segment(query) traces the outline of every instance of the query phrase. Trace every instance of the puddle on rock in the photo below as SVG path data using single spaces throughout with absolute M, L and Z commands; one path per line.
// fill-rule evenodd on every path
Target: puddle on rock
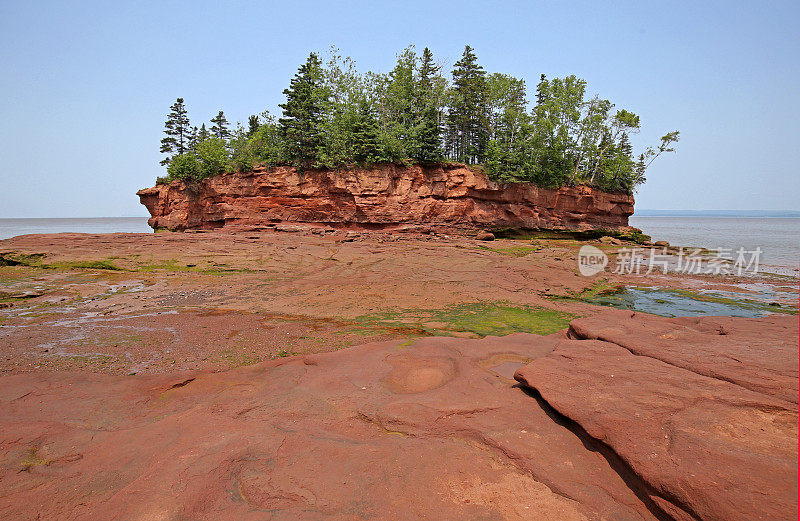
M 768 301 L 743 298 L 742 294 L 722 291 L 706 291 L 698 293 L 682 290 L 660 288 L 628 287 L 616 293 L 589 297 L 581 300 L 589 303 L 650 313 L 667 317 L 690 316 L 725 316 L 755 318 L 774 313 L 796 314 L 798 309 L 782 304 L 778 306 L 772 305 Z

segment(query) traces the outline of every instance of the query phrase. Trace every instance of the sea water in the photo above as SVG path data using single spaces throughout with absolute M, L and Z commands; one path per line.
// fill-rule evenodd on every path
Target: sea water
M 700 247 L 712 250 L 727 250 L 736 258 L 736 251 L 743 247 L 746 251 L 754 251 L 760 247 L 760 264 L 769 271 L 769 267 L 779 267 L 781 272 L 798 273 L 800 265 L 800 218 L 762 217 L 648 217 L 635 215 L 630 218 L 630 225 L 641 229 L 655 240 L 665 240 L 676 246 Z
M 73 232 L 82 233 L 111 233 L 116 232 L 139 233 L 148 233 L 153 231 L 148 225 L 146 217 L 111 217 L 107 218 L 10 218 L 0 219 L 0 240 L 20 235 L 33 234 Z
M 630 220 L 631 225 L 641 229 L 655 240 L 665 240 L 676 246 L 688 246 L 701 247 L 714 250 L 727 249 L 734 252 L 740 248 L 750 251 L 761 248 L 761 264 L 768 266 L 779 266 L 797 273 L 800 262 L 800 218 L 760 217 L 647 217 L 633 215 Z M 0 219 L 0 240 L 24 234 L 73 232 L 86 233 L 110 233 L 114 232 L 145 233 L 152 232 L 145 217 L 111 217 L 107 218 L 38 218 Z

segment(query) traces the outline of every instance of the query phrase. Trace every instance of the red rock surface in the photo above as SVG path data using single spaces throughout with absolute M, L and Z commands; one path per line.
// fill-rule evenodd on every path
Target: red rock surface
M 637 355 L 652 357 L 699 374 L 731 382 L 747 389 L 766 394 L 797 404 L 798 400 L 798 355 L 797 342 L 781 340 L 797 338 L 797 325 L 784 317 L 775 316 L 747 321 L 736 320 L 731 317 L 696 318 L 688 317 L 670 319 L 638 313 L 619 312 L 613 320 L 603 317 L 588 317 L 571 322 L 569 333 L 573 338 L 596 339 L 617 344 Z M 687 344 L 692 345 L 693 349 L 686 349 Z
M 190 186 L 178 181 L 138 191 L 141 201 L 151 214 L 150 226 L 170 229 L 217 228 L 228 225 L 262 226 L 279 222 L 315 222 L 343 226 L 373 228 L 395 228 L 401 226 L 432 226 L 463 229 L 486 228 L 602 229 L 615 230 L 626 229 L 633 210 L 634 197 L 619 193 L 605 193 L 589 187 L 566 187 L 553 191 L 530 184 L 500 185 L 464 165 L 452 164 L 427 167 L 384 165 L 370 170 L 324 171 L 307 171 L 301 174 L 291 167 L 263 168 L 248 173 L 219 175 Z
M 571 330 L 587 337 L 613 340 L 568 340 L 560 342 L 552 352 L 517 371 L 514 378 L 536 391 L 560 413 L 577 423 L 587 434 L 609 446 L 647 485 L 651 498 L 674 519 L 714 521 L 795 519 L 797 511 L 797 320 L 793 316 L 768 319 L 662 319 L 644 315 L 620 319 L 620 314 L 612 314 L 600 320 L 574 320 Z M 778 377 L 761 381 L 756 392 L 732 381 L 748 385 L 787 362 Z M 732 371 L 724 360 L 741 356 L 753 345 L 752 357 Z M 713 341 L 721 324 L 726 330 L 727 341 Z M 794 390 L 793 402 L 781 399 L 787 392 L 784 385 Z
M 292 519 L 381 520 L 462 519 L 656 520 L 622 476 L 598 453 L 588 450 L 574 432 L 554 421 L 534 400 L 491 369 L 513 359 L 519 364 L 549 352 L 555 340 L 528 334 L 478 340 L 431 337 L 406 346 L 396 341 L 364 345 L 332 353 L 294 357 L 218 373 L 199 372 L 164 376 L 118 377 L 61 372 L 0 377 L 0 416 L 3 420 L 0 466 L 0 516 L 4 519 Z
M 575 274 L 577 242 L 557 240 L 479 242 L 462 236 L 350 231 L 284 224 L 267 231 L 93 235 L 81 234 L 27 235 L 1 242 L 0 292 L 0 364 L 0 519 L 246 519 L 421 519 L 518 520 L 791 519 L 795 518 L 797 406 L 791 395 L 797 388 L 797 317 L 672 319 L 620 312 L 546 295 L 579 293 L 593 281 Z M 528 305 L 584 317 L 552 336 L 517 334 L 479 339 L 418 337 L 425 334 L 477 335 L 486 307 L 472 307 L 477 300 L 521 310 Z M 488 315 L 498 326 L 517 315 Z M 521 370 L 528 389 L 510 379 Z

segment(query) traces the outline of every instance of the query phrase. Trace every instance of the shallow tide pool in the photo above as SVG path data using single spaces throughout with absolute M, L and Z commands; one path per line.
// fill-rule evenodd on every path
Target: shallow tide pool
M 744 297 L 742 294 L 720 291 L 697 293 L 673 289 L 637 287 L 627 287 L 616 293 L 583 298 L 582 300 L 589 303 L 650 313 L 667 317 L 690 316 L 726 316 L 752 318 L 760 317 L 773 313 L 797 313 L 797 308 L 791 308 L 785 305 L 770 305 L 768 295 L 755 295 L 753 299 Z

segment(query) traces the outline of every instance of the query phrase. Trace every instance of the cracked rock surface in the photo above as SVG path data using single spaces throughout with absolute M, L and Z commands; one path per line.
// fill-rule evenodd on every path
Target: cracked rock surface
M 9 519 L 344 519 L 528 519 L 533 515 L 562 520 L 605 519 L 654 520 L 645 503 L 599 452 L 588 450 L 569 428 L 552 419 L 536 400 L 490 369 L 512 357 L 528 361 L 551 351 L 553 338 L 520 334 L 479 340 L 426 338 L 404 347 L 396 341 L 369 344 L 332 353 L 294 357 L 218 373 L 141 377 L 69 374 L 19 375 L 0 378 L 0 414 L 3 418 L 2 517 Z
M 80 373 L 23 374 L 0 377 L 0 415 L 3 425 L 0 509 L 5 519 L 251 519 L 556 519 L 560 520 L 745 519 L 787 519 L 795 513 L 797 416 L 796 404 L 635 353 L 617 344 L 599 340 L 569 340 L 562 336 L 513 335 L 480 339 L 429 337 L 412 342 L 375 342 L 335 352 L 290 357 L 226 371 L 130 377 Z M 714 318 L 695 323 L 696 336 L 686 335 L 680 340 L 685 349 L 692 349 Z M 748 334 L 737 319 L 728 325 L 746 343 Z M 515 363 L 522 387 L 505 376 Z M 793 340 L 773 337 L 777 346 Z
M 714 317 L 698 319 L 668 319 L 622 312 L 600 318 L 574 320 L 570 328 L 571 336 L 602 340 L 567 340 L 559 342 L 551 353 L 518 370 L 514 377 L 526 386 L 537 391 L 548 404 L 570 419 L 594 439 L 600 440 L 619 456 L 646 485 L 650 498 L 674 519 L 731 520 L 793 520 L 797 509 L 797 321 L 788 318 L 747 320 Z

